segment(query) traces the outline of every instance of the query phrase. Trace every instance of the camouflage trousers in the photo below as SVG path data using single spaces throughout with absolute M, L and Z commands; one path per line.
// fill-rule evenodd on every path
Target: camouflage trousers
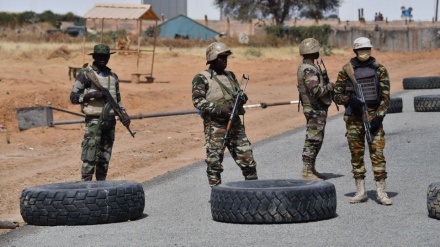
M 221 183 L 221 174 L 223 171 L 223 166 L 222 164 L 224 156 L 221 151 L 224 135 L 225 135 L 227 122 L 219 122 L 208 119 L 204 119 L 204 124 L 206 156 L 205 162 L 207 163 L 207 175 L 210 186 L 215 186 Z M 246 136 L 245 129 L 239 118 L 236 119 L 238 120 L 233 122 L 228 138 L 226 142 L 226 146 L 237 165 L 241 168 L 243 176 L 247 180 L 254 180 L 258 179 L 257 175 L 256 166 L 257 165 L 254 159 L 251 144 Z
M 307 108 L 303 110 L 306 120 L 306 134 L 304 146 L 302 156 L 303 163 L 307 163 L 314 164 L 317 156 L 322 146 L 323 141 L 325 132 L 326 121 L 327 117 L 327 109 L 322 110 L 318 110 Z
M 82 153 L 81 158 L 83 162 L 81 172 L 83 181 L 91 181 L 96 169 L 96 180 L 104 180 L 106 179 L 109 163 L 111 157 L 112 149 L 115 137 L 115 126 L 116 122 L 111 121 L 112 123 L 106 128 L 101 127 L 103 126 L 98 125 L 99 119 L 97 118 L 92 118 L 86 117 L 86 128 L 84 138 L 82 144 Z
M 366 169 L 364 159 L 366 137 L 365 139 L 365 130 L 361 116 L 353 115 L 344 115 L 344 120 L 346 123 L 346 136 L 348 141 L 348 145 L 351 153 L 351 159 L 353 178 L 365 178 Z M 385 133 L 382 125 L 376 133 L 372 133 L 373 137 L 372 143 L 368 144 L 373 173 L 376 181 L 387 178 L 386 163 L 383 151 L 385 146 Z M 376 112 L 369 112 L 370 116 L 370 122 L 374 117 Z

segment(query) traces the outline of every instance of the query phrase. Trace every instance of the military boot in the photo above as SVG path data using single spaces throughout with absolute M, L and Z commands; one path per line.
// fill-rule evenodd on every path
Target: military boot
M 365 180 L 362 178 L 356 178 L 355 181 L 356 186 L 357 190 L 355 196 L 350 198 L 350 203 L 357 203 L 366 202 L 368 199 L 365 187 Z
M 315 168 L 315 165 L 313 165 L 312 168 L 312 173 L 319 178 L 325 180 L 327 179 L 327 177 L 321 173 L 317 172 Z
M 302 179 L 309 180 L 319 180 L 319 177 L 318 177 L 314 174 L 312 170 L 313 168 L 313 164 L 309 163 L 304 163 L 303 168 L 302 175 Z
M 380 179 L 382 180 L 376 181 L 377 191 L 377 200 L 383 205 L 392 205 L 393 203 L 391 199 L 390 199 L 385 191 L 386 187 L 386 184 L 385 179 Z

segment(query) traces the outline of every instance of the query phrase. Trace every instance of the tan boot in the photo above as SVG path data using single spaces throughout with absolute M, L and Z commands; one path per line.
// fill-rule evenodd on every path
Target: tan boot
M 356 178 L 355 181 L 356 186 L 357 190 L 355 196 L 350 198 L 350 203 L 355 204 L 353 203 L 357 203 L 366 202 L 368 199 L 365 187 L 365 183 L 364 179 L 360 178 Z
M 385 179 L 380 179 L 382 180 L 376 181 L 377 191 L 377 200 L 383 205 L 392 205 L 393 203 L 391 199 L 390 199 L 385 191 L 386 187 L 386 184 Z
M 302 179 L 309 180 L 319 180 L 319 178 L 314 174 L 313 173 L 312 169 L 313 165 L 310 163 L 304 163 L 303 168 L 302 175 Z
M 315 165 L 313 165 L 312 168 L 312 173 L 319 178 L 325 180 L 327 179 L 327 177 L 321 173 L 317 172 L 315 168 Z

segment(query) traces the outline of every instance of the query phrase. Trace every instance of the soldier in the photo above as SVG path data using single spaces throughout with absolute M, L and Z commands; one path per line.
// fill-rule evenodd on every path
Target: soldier
M 334 83 L 325 84 L 321 71 L 314 62 L 319 58 L 319 54 L 320 46 L 318 41 L 313 38 L 307 38 L 302 41 L 299 46 L 299 52 L 303 57 L 303 61 L 298 67 L 297 76 L 298 82 L 297 86 L 299 93 L 299 97 L 307 123 L 306 124 L 306 136 L 302 156 L 303 164 L 302 179 L 314 180 L 319 179 L 326 179 L 326 176 L 316 171 L 315 166 L 316 158 L 321 148 L 323 142 L 328 109 L 332 101 L 332 94 Z
M 354 69 L 354 78 L 361 87 L 364 94 L 365 101 L 368 107 L 368 113 L 371 124 L 370 130 L 373 140 L 368 146 L 373 169 L 374 177 L 377 187 L 377 198 L 380 203 L 384 205 L 392 205 L 392 202 L 385 191 L 387 174 L 386 169 L 386 163 L 383 151 L 385 145 L 384 132 L 382 123 L 387 111 L 390 100 L 390 81 L 388 73 L 385 67 L 377 62 L 375 58 L 371 56 L 371 50 L 373 47 L 369 39 L 364 37 L 360 37 L 355 40 L 353 50 L 356 56 L 350 60 L 347 66 Z M 362 113 L 362 108 L 363 104 L 355 95 L 353 88 L 353 84 L 348 75 L 345 68 L 338 73 L 335 89 L 335 101 L 339 104 L 344 105 L 346 109 L 344 116 L 344 120 L 346 123 L 346 134 L 351 155 L 352 172 L 354 176 L 357 190 L 355 196 L 350 199 L 350 203 L 358 203 L 368 201 L 364 180 L 366 171 L 364 162 L 365 140 L 365 136 L 366 132 L 363 124 Z
M 115 131 L 116 119 L 113 110 L 105 106 L 103 94 L 90 80 L 87 76 L 86 69 L 81 69 L 77 76 L 70 97 L 71 103 L 81 105 L 82 112 L 86 115 L 85 120 L 86 128 L 84 138 L 82 144 L 82 153 L 81 158 L 83 162 L 81 173 L 82 172 L 82 181 L 91 181 L 96 168 L 96 180 L 105 180 L 106 178 L 113 145 L 115 137 Z M 117 75 L 111 71 L 111 69 L 106 66 L 110 58 L 110 54 L 114 54 L 106 44 L 99 44 L 94 46 L 94 52 L 90 54 L 94 60 L 91 68 L 102 86 L 107 89 L 115 100 L 123 110 L 119 88 L 119 81 Z M 124 126 L 130 126 L 130 119 L 126 118 L 123 123 Z
M 193 104 L 200 112 L 203 119 L 205 136 L 205 140 L 207 171 L 208 180 L 211 187 L 221 184 L 221 174 L 223 171 L 222 161 L 224 156 L 222 148 L 223 139 L 234 102 L 240 87 L 233 72 L 226 70 L 228 56 L 232 54 L 229 48 L 223 42 L 214 42 L 206 49 L 206 60 L 209 65 L 208 69 L 201 72 L 195 76 L 192 82 L 192 98 Z M 233 119 L 232 128 L 231 126 L 229 137 L 226 141 L 226 145 L 237 165 L 241 168 L 243 176 L 247 180 L 257 180 L 256 163 L 254 159 L 251 144 L 246 136 L 245 129 L 239 116 L 244 114 L 243 105 L 247 99 L 245 95 L 241 101 L 238 113 Z

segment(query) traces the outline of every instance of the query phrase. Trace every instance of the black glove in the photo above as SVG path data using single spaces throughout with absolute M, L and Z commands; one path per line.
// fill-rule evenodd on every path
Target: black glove
M 349 103 L 349 105 L 352 109 L 353 110 L 357 111 L 362 109 L 363 103 L 353 94 L 352 93 L 349 97 L 348 105 Z
M 122 124 L 126 127 L 130 125 L 131 121 L 129 117 L 126 118 L 122 120 L 121 121 Z
M 221 108 L 221 111 L 220 116 L 224 117 L 229 118 L 230 115 L 232 111 L 230 107 L 225 106 Z
M 371 122 L 370 132 L 373 134 L 375 134 L 380 128 L 382 124 L 384 117 L 382 116 L 376 116 Z
M 241 104 L 243 105 L 247 103 L 248 98 L 246 94 L 244 92 L 243 94 L 240 98 Z
M 101 99 L 103 96 L 102 92 L 98 91 L 88 92 L 83 98 L 83 101 L 87 102 L 91 101 L 89 100 L 93 98 L 96 99 Z

